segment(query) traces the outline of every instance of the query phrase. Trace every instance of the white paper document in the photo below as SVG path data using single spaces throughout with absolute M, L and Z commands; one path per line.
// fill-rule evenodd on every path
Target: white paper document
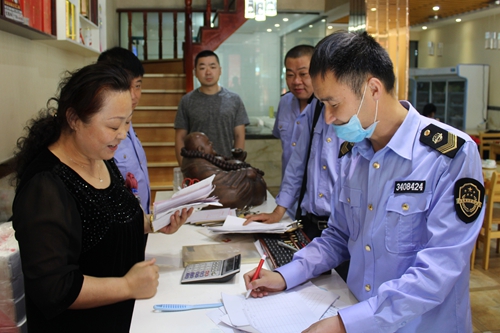
M 262 298 L 253 298 L 245 299 L 244 295 L 230 295 L 222 293 L 222 299 L 228 318 L 221 317 L 221 322 L 240 330 L 249 331 L 255 330 L 261 333 L 295 333 L 304 330 L 321 318 L 332 304 L 340 297 L 336 294 L 319 288 L 310 282 L 289 291 L 272 294 Z
M 224 222 L 223 226 L 213 227 L 208 227 L 209 230 L 213 232 L 218 234 L 231 233 L 282 233 L 286 231 L 290 228 L 290 222 L 281 222 L 269 224 L 265 224 L 260 222 L 252 222 L 244 226 L 243 224 L 246 220 L 245 218 L 241 218 L 234 216 L 228 216 Z
M 203 210 L 195 212 L 187 219 L 186 223 L 193 224 L 201 222 L 218 221 L 223 221 L 229 216 L 236 216 L 236 209 L 224 208 L 217 209 L 213 209 Z
M 212 176 L 185 188 L 184 188 L 177 192 L 169 199 L 153 203 L 153 215 L 154 219 L 152 224 L 154 231 L 156 231 L 170 224 L 170 218 L 175 212 L 184 208 L 194 208 L 196 211 L 209 205 L 221 206 L 216 197 L 208 197 L 215 187 L 212 184 L 215 175 Z

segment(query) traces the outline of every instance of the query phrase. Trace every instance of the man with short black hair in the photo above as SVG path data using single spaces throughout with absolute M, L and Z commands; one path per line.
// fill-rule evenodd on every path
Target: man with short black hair
M 483 220 L 484 191 L 481 164 L 477 146 L 468 135 L 452 127 L 422 116 L 406 101 L 399 101 L 395 94 L 395 77 L 392 63 L 386 51 L 370 35 L 338 31 L 324 38 L 317 46 L 311 61 L 310 71 L 316 97 L 325 104 L 325 119 L 345 142 L 339 151 L 339 176 L 334 186 L 333 209 L 328 228 L 304 248 L 295 254 L 292 262 L 273 271 L 261 270 L 257 280 L 250 281 L 256 270 L 245 273 L 244 278 L 248 289 L 252 289 L 252 297 L 263 297 L 270 292 L 292 288 L 334 267 L 350 256 L 351 262 L 347 285 L 360 302 L 339 310 L 338 315 L 315 323 L 303 332 L 362 332 L 369 333 L 390 332 L 409 333 L 432 332 L 472 332 L 471 312 L 469 296 L 470 256 Z
M 203 132 L 212 140 L 215 150 L 223 156 L 230 156 L 233 148 L 244 150 L 245 140 L 245 126 L 250 123 L 243 102 L 238 95 L 222 87 L 218 83 L 221 72 L 218 56 L 211 50 L 203 50 L 195 58 L 195 75 L 200 83 L 200 88 L 194 90 L 183 96 L 179 104 L 174 124 L 175 130 L 175 144 L 177 160 L 180 166 L 182 161 L 181 151 L 186 135 L 192 132 Z

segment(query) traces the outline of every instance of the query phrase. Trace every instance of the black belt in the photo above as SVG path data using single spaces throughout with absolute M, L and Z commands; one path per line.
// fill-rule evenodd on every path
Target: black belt
M 316 225 L 319 230 L 323 230 L 327 228 L 329 216 L 318 216 L 307 212 L 305 216 L 303 216 L 304 223 L 311 223 L 315 225 Z

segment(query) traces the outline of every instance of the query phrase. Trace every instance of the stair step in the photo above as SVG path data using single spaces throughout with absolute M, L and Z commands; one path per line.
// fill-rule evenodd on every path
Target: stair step
M 187 91 L 184 89 L 141 89 L 142 94 L 179 94 L 179 93 L 183 94 Z
M 158 143 L 148 143 L 148 145 L 142 144 L 147 157 L 148 167 L 150 163 L 172 163 L 177 165 L 175 150 L 175 143 L 167 143 L 170 145 L 164 145 L 164 143 L 160 143 L 161 145 L 156 144 Z
M 149 161 L 148 164 L 148 171 L 150 182 L 151 183 L 163 183 L 163 184 L 167 183 L 172 183 L 173 179 L 173 169 L 179 165 L 175 164 L 174 164 L 170 166 L 156 167 L 149 167 Z
M 143 76 L 142 85 L 142 90 L 155 89 L 166 89 L 173 90 L 171 89 L 180 90 L 185 90 L 186 86 L 186 79 L 184 74 L 152 74 Z
M 172 128 L 174 127 L 174 123 L 134 123 L 134 128 L 147 128 L 162 127 Z
M 134 126 L 134 129 L 137 135 L 141 142 L 175 142 L 175 129 L 172 127 L 138 127 Z
M 148 160 L 147 166 L 152 168 L 169 167 L 177 167 L 178 165 L 177 161 L 173 162 L 149 162 Z
M 173 106 L 177 107 L 182 97 L 185 93 L 179 90 L 175 92 L 171 92 L 167 93 L 161 92 L 148 93 L 143 90 L 139 106 L 143 107 L 146 106 L 150 107 L 151 106 Z
M 147 73 L 145 74 L 144 74 L 143 78 L 160 78 L 164 77 L 173 78 L 184 78 L 187 76 L 184 74 L 176 74 L 158 73 L 153 73 L 149 74 Z
M 149 110 L 162 111 L 177 111 L 178 106 L 137 106 L 135 109 L 135 111 L 140 111 L 145 110 L 145 111 Z
M 182 74 L 186 71 L 184 71 L 183 59 L 163 59 L 161 60 L 151 60 L 142 62 L 145 72 L 149 74 L 156 73 L 173 73 Z
M 172 190 L 173 188 L 173 184 L 171 183 L 167 184 L 161 183 L 150 183 L 150 187 L 152 191 L 165 191 Z
M 175 142 L 141 142 L 141 145 L 144 147 L 175 147 Z
M 135 127 L 137 123 L 138 124 L 156 123 L 154 122 L 162 123 L 174 123 L 176 115 L 177 110 L 165 110 L 151 110 L 143 109 L 139 110 L 135 109 L 132 120 Z

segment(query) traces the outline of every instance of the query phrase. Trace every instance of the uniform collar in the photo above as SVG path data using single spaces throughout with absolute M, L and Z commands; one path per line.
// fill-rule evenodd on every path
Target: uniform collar
M 412 159 L 414 143 L 417 139 L 420 126 L 420 119 L 418 111 L 407 101 L 400 101 L 401 105 L 407 109 L 408 113 L 403 122 L 389 142 L 387 146 L 397 154 L 406 159 L 410 160 Z
M 391 149 L 397 154 L 406 159 L 411 160 L 413 148 L 420 126 L 420 119 L 418 111 L 416 111 L 410 103 L 406 101 L 400 101 L 401 105 L 407 109 L 408 113 L 403 122 L 389 142 L 383 149 Z M 353 155 L 358 153 L 368 159 L 372 158 L 374 154 L 371 142 L 367 139 L 366 139 L 354 145 L 352 151 Z

